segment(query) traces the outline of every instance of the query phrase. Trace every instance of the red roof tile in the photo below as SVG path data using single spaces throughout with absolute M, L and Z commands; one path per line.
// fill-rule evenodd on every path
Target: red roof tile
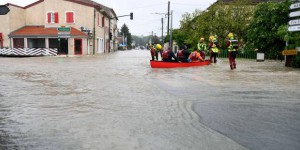
M 43 26 L 25 26 L 11 33 L 9 36 L 13 37 L 18 36 L 26 37 L 27 36 L 31 36 L 48 37 L 56 37 L 58 36 L 58 32 L 57 28 L 46 28 Z M 70 37 L 78 36 L 83 37 L 87 37 L 87 34 L 75 28 L 71 27 Z

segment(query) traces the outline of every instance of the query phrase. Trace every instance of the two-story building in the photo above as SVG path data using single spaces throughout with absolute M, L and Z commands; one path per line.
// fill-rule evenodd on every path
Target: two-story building
M 115 51 L 117 48 L 115 43 L 113 42 L 115 37 L 114 34 L 117 29 L 117 18 L 113 9 L 92 1 L 90 0 L 39 0 L 25 7 L 22 7 L 9 3 L 5 5 L 10 9 L 9 14 L 0 16 L 1 23 L 0 30 L 0 48 L 3 56 L 6 52 L 2 49 L 10 50 L 8 54 L 19 55 L 28 55 L 29 52 L 37 54 L 30 54 L 33 55 L 45 55 L 51 53 L 71 55 L 90 55 Z M 37 49 L 41 51 L 37 52 L 36 53 Z

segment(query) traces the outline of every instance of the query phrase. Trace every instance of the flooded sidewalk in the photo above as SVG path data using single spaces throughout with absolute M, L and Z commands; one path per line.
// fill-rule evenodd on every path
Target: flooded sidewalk
M 0 149 L 29 149 L 33 150 L 48 149 L 84 149 L 88 150 L 111 149 L 122 150 L 132 149 L 197 150 L 201 149 L 218 150 L 263 149 L 265 145 L 256 144 L 255 140 L 247 142 L 249 138 L 262 139 L 269 143 L 268 139 L 278 135 L 270 129 L 262 134 L 253 134 L 256 129 L 264 129 L 267 125 L 272 126 L 284 137 L 288 137 L 281 144 L 292 144 L 292 148 L 298 147 L 299 127 L 299 93 L 296 88 L 300 85 L 299 70 L 284 67 L 280 62 L 266 62 L 258 63 L 253 60 L 238 61 L 238 70 L 231 71 L 225 59 L 220 59 L 220 63 L 204 67 L 199 67 L 172 69 L 151 69 L 149 64 L 150 52 L 142 50 L 133 50 L 95 56 L 71 57 L 0 58 Z M 261 126 L 256 126 L 263 121 L 267 122 Z M 251 125 L 255 130 L 246 130 Z M 254 124 L 247 124 L 252 119 Z M 274 143 L 279 140 L 274 138 Z M 282 118 L 286 119 L 281 122 Z M 271 112 L 272 116 L 268 116 Z

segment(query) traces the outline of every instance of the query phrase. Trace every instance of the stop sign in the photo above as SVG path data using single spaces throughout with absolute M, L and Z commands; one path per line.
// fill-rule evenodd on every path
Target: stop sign
M 0 5 L 0 15 L 6 15 L 10 10 L 6 5 Z

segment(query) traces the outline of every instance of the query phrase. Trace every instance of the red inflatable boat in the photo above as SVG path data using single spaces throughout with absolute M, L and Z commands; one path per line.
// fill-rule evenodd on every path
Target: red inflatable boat
M 185 67 L 203 66 L 211 64 L 210 63 L 210 62 L 211 61 L 207 60 L 203 62 L 191 62 L 187 63 L 171 62 L 155 61 L 150 60 L 150 64 L 152 68 L 170 68 Z

